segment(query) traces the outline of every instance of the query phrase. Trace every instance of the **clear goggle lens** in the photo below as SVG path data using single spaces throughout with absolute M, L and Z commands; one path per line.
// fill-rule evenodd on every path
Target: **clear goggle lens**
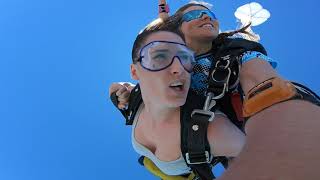
M 191 72 L 195 63 L 194 54 L 186 45 L 175 42 L 163 41 L 154 41 L 149 43 L 142 48 L 140 52 L 140 56 L 139 60 L 143 68 L 144 68 L 151 71 L 159 71 L 164 69 L 168 67 L 173 63 L 174 59 L 178 59 L 186 71 Z

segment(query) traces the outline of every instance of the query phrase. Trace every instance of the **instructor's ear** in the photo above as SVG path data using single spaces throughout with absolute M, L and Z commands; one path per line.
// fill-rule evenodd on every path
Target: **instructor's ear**
M 137 68 L 135 64 L 131 64 L 130 67 L 131 74 L 131 78 L 135 80 L 139 80 L 139 77 L 137 73 L 137 69 L 135 68 Z

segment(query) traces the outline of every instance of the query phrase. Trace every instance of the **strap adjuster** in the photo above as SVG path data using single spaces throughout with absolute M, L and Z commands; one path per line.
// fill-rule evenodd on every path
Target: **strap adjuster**
M 203 155 L 203 153 L 191 153 L 193 154 L 187 153 L 185 154 L 187 163 L 190 164 L 197 164 L 210 163 L 210 159 L 209 152 L 207 151 L 205 151 Z
M 215 116 L 214 112 L 205 110 L 198 109 L 194 109 L 191 114 L 191 118 L 193 118 L 194 115 L 207 116 L 208 116 L 208 120 L 209 122 L 213 121 L 213 120 Z

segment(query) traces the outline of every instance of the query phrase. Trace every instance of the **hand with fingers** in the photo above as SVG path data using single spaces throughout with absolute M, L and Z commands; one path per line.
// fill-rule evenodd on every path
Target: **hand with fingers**
M 169 16 L 169 6 L 166 2 L 166 0 L 159 0 L 159 7 L 158 5 L 159 11 L 158 10 L 159 14 L 159 18 L 164 19 L 168 18 Z
M 110 96 L 112 100 L 112 98 L 116 98 L 115 100 L 118 108 L 120 109 L 124 109 L 127 107 L 129 100 L 129 98 L 131 91 L 134 87 L 134 85 L 126 82 L 127 83 L 112 83 L 109 88 L 109 96 Z

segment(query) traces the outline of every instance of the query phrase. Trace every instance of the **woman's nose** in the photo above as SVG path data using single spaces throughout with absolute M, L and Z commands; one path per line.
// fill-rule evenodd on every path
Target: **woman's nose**
M 212 20 L 210 16 L 209 17 L 206 13 L 202 13 L 201 18 L 201 19 L 206 20 L 204 19 L 208 19 Z
M 173 74 L 180 74 L 184 72 L 185 70 L 182 64 L 181 65 L 180 59 L 176 56 L 175 56 L 171 65 L 170 69 Z

